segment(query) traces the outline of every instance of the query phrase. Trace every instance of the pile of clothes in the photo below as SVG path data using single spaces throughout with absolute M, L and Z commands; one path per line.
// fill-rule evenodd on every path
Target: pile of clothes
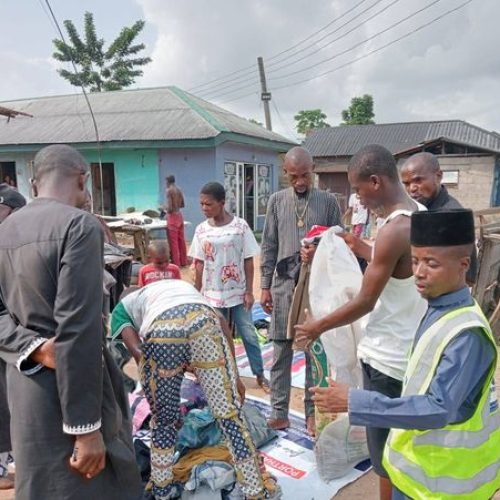
M 173 469 L 175 480 L 184 484 L 183 499 L 196 500 L 243 500 L 244 496 L 237 485 L 231 455 L 224 441 L 224 437 L 209 408 L 201 386 L 195 381 L 185 377 L 181 390 L 180 418 L 182 425 L 179 431 L 176 446 L 175 464 Z M 133 420 L 134 446 L 143 481 L 148 482 L 150 473 L 150 434 L 149 427 L 150 413 L 149 406 L 144 396 L 135 393 L 129 395 Z M 277 433 L 268 427 L 265 417 L 252 405 L 244 403 L 243 414 L 257 449 L 277 437 Z M 266 471 L 263 462 L 261 467 L 266 485 L 271 492 L 277 480 Z

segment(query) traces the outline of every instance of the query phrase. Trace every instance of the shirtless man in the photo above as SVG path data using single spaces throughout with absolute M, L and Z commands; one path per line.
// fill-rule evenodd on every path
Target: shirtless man
M 166 191 L 167 229 L 168 240 L 169 240 L 171 262 L 177 266 L 182 267 L 187 266 L 186 246 L 184 232 L 184 222 L 181 210 L 185 206 L 182 192 L 175 184 L 175 177 L 172 175 L 166 177 L 167 187 Z
M 358 257 L 362 257 L 369 262 L 365 272 L 360 292 L 349 302 L 323 318 L 313 318 L 308 315 L 304 324 L 296 325 L 297 341 L 301 342 L 312 341 L 328 330 L 349 324 L 370 313 L 363 338 L 358 347 L 358 356 L 361 361 L 364 389 L 378 391 L 389 397 L 400 397 L 407 361 L 407 355 L 411 347 L 415 331 L 426 309 L 425 301 L 419 296 L 414 285 L 410 247 L 410 216 L 413 211 L 425 208 L 409 198 L 399 180 L 396 164 L 392 154 L 380 145 L 368 145 L 356 153 L 349 163 L 348 176 L 351 186 L 364 206 L 377 212 L 384 220 L 378 231 L 373 248 L 352 234 L 344 234 L 344 239 Z M 382 453 L 389 430 L 367 426 L 368 445 L 374 470 L 380 477 L 380 499 L 391 499 L 391 485 L 382 464 Z

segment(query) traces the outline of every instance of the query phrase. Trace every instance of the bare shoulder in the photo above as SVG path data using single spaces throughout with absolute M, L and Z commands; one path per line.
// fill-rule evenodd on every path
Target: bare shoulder
M 379 229 L 376 240 L 376 248 L 387 247 L 392 247 L 400 253 L 404 253 L 410 249 L 410 228 L 411 222 L 410 217 L 403 215 L 399 215 Z

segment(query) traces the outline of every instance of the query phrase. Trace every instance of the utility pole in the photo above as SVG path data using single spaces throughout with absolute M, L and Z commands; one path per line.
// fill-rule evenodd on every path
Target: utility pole
M 261 99 L 263 103 L 265 116 L 265 120 L 266 128 L 272 131 L 271 117 L 269 103 L 271 99 L 271 93 L 267 91 L 267 88 L 265 75 L 263 58 L 258 56 L 258 66 L 260 78 L 261 86 Z

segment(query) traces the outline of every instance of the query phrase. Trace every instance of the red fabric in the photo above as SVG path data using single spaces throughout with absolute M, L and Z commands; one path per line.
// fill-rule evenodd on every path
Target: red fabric
M 142 267 L 139 272 L 138 281 L 138 286 L 142 287 L 150 283 L 164 279 L 181 279 L 181 275 L 179 267 L 173 264 L 167 263 L 162 265 L 148 264 Z
M 352 233 L 356 236 L 361 237 L 362 234 L 364 229 L 365 224 L 356 224 L 352 226 Z
M 184 222 L 182 214 L 178 212 L 167 214 L 167 233 L 170 250 L 170 259 L 175 265 L 183 267 L 187 265 L 187 257 L 186 244 L 184 234 Z
M 316 236 L 323 235 L 321 234 L 330 228 L 327 226 L 317 225 L 313 225 L 310 230 L 309 230 L 305 236 L 305 238 L 313 238 Z

